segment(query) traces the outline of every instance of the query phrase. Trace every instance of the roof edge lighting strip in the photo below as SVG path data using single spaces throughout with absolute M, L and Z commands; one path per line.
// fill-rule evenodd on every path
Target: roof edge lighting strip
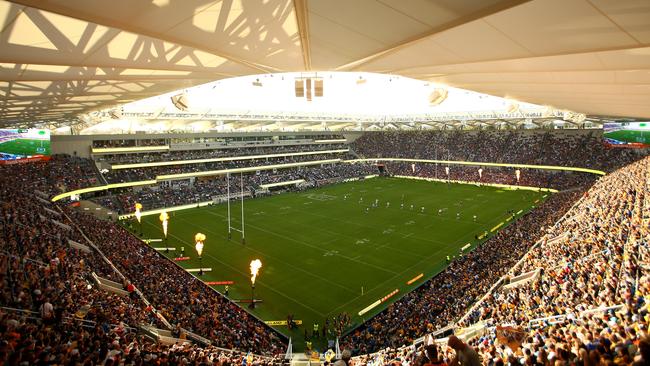
M 143 152 L 162 151 L 166 151 L 171 148 L 167 145 L 161 146 L 143 146 L 129 147 L 107 148 L 92 148 L 91 151 L 94 154 L 107 154 L 115 153 L 138 152 Z

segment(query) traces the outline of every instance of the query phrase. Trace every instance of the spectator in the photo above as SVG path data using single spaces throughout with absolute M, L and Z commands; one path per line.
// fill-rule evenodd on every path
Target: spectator
M 454 335 L 449 337 L 448 346 L 454 350 L 456 354 L 452 360 L 449 365 L 452 366 L 480 366 L 481 364 L 478 353 L 470 346 L 465 343 Z
M 334 362 L 333 366 L 351 366 L 351 354 L 350 350 L 345 349 L 341 354 L 341 359 L 338 360 Z

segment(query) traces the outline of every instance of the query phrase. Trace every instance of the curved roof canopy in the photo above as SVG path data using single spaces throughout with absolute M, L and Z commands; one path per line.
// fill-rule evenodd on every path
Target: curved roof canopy
M 592 115 L 650 117 L 650 3 L 646 0 L 319 0 L 271 0 L 259 1 L 225 0 L 0 0 L 0 125 L 75 124 L 78 115 L 229 77 L 280 72 L 347 71 L 388 73 Z

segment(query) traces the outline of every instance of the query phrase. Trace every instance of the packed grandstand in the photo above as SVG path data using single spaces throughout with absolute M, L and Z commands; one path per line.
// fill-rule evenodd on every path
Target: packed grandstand
M 522 132 L 488 131 L 415 131 L 367 132 L 351 143 L 289 143 L 272 146 L 246 146 L 235 143 L 217 148 L 168 152 L 130 152 L 119 154 L 92 154 L 92 159 L 58 154 L 48 161 L 0 166 L 2 302 L 2 360 L 7 364 L 100 364 L 108 360 L 114 364 L 278 364 L 286 361 L 287 338 L 147 245 L 117 222 L 80 210 L 66 200 L 51 201 L 60 193 L 112 183 L 152 179 L 160 175 L 337 159 L 326 163 L 253 172 L 232 181 L 234 189 L 258 195 L 263 184 L 301 179 L 308 184 L 284 189 L 302 190 L 375 174 L 432 178 L 488 184 L 501 184 L 556 188 L 559 192 L 467 254 L 454 259 L 448 267 L 361 325 L 340 329 L 340 348 L 351 351 L 355 365 L 418 364 L 450 362 L 463 347 L 472 347 L 485 364 L 583 364 L 648 362 L 648 296 L 650 292 L 650 195 L 650 159 L 643 150 L 609 149 L 590 131 L 535 130 Z M 180 186 L 160 182 L 143 188 L 131 187 L 96 191 L 85 197 L 111 210 L 130 214 L 138 201 L 150 208 L 161 208 L 201 202 L 224 193 L 224 178 L 215 177 Z M 578 166 L 608 172 L 602 178 L 590 173 L 521 168 L 521 179 L 516 178 L 511 167 L 478 167 L 437 163 L 390 161 L 383 158 L 401 158 L 559 166 Z M 104 166 L 177 161 L 189 163 L 107 170 Z M 516 348 L 502 340 L 504 326 L 513 329 Z M 104 142 L 93 147 L 114 148 L 125 144 Z M 446 341 L 451 333 L 461 338 L 460 345 Z M 209 162 L 191 161 L 227 157 L 231 160 Z M 148 144 L 155 147 L 169 142 L 163 140 Z M 347 363 L 350 353 L 342 352 Z
M 0 0 L 0 366 L 56 365 L 373 366 L 569 366 L 650 365 L 650 0 L 193 0 Z

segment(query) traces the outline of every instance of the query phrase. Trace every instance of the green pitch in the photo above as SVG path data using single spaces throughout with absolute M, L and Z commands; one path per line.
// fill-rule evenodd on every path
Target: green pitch
M 621 130 L 604 133 L 604 137 L 612 139 L 619 141 L 639 143 L 650 144 L 650 130 L 626 130 Z
M 254 259 L 260 259 L 263 264 L 255 288 L 255 298 L 262 300 L 252 312 L 264 321 L 286 320 L 288 314 L 294 314 L 294 319 L 303 321 L 303 325 L 290 333 L 285 326 L 275 326 L 277 330 L 293 337 L 295 348 L 301 350 L 304 328 L 311 332 L 314 321 L 322 326 L 325 319 L 346 311 L 352 318 L 352 326 L 360 324 L 443 269 L 447 265 L 446 256 L 458 255 L 461 247 L 469 243 L 474 247 L 478 241 L 474 238 L 502 223 L 509 224 L 508 216 L 521 210 L 520 216 L 544 199 L 546 193 L 503 189 L 461 184 L 449 184 L 393 178 L 378 178 L 362 181 L 339 184 L 311 190 L 248 200 L 244 201 L 246 244 L 242 246 L 239 233 L 233 231 L 232 241 L 227 240 L 227 209 L 225 204 L 170 213 L 168 247 L 183 247 L 190 260 L 175 262 L 185 268 L 198 268 L 199 264 L 193 241 L 194 233 L 201 232 L 207 236 L 202 263 L 213 270 L 200 277 L 205 281 L 234 281 L 229 290 L 229 298 L 247 300 L 251 298 L 249 263 Z M 144 238 L 163 238 L 158 215 L 143 217 Z M 397 294 L 361 317 L 357 315 L 362 309 L 396 289 Z M 240 227 L 241 208 L 239 201 L 231 204 L 233 227 Z M 425 276 L 409 285 L 408 281 L 421 273 Z M 164 243 L 150 242 L 152 247 L 165 247 Z M 212 286 L 223 294 L 224 285 Z M 161 253 L 174 258 L 176 253 Z M 378 203 L 376 208 L 370 207 L 376 199 Z M 316 345 L 322 344 L 325 339 L 315 341 Z
M 49 140 L 30 139 L 16 139 L 11 141 L 0 143 L 0 152 L 23 156 L 34 155 L 51 155 L 51 149 Z

